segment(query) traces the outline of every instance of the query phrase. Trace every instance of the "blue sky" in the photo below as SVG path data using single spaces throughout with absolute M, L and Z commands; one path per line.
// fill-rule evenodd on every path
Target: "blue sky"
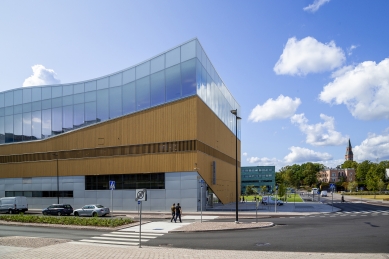
M 127 68 L 195 37 L 199 39 L 214 66 L 242 109 L 242 165 L 274 165 L 278 168 L 296 163 L 319 162 L 331 167 L 343 163 L 347 142 L 350 137 L 353 147 L 355 160 L 360 162 L 367 159 L 372 161 L 389 159 L 389 32 L 386 28 L 389 23 L 389 1 L 383 0 L 369 1 L 339 0 L 247 1 L 187 1 L 0 1 L 0 91 L 21 87 L 30 84 L 70 83 L 95 78 Z

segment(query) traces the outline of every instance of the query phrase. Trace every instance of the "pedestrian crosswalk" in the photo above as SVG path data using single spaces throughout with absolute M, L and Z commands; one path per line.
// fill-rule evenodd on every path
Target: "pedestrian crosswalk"
M 298 218 L 302 218 L 309 217 L 313 218 L 317 217 L 322 218 L 329 217 L 333 218 L 340 217 L 346 217 L 348 216 L 353 217 L 362 216 L 360 217 L 371 216 L 377 216 L 381 215 L 385 216 L 389 216 L 389 209 L 387 210 L 372 210 L 352 211 L 342 211 L 330 213 L 323 213 L 314 215 L 306 216 L 302 216 Z M 291 217 L 279 217 L 282 218 L 293 218 Z

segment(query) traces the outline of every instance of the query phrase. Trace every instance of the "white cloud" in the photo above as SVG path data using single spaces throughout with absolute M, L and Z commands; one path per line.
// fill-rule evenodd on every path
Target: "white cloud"
M 297 147 L 293 146 L 288 149 L 291 151 L 288 155 L 284 157 L 285 162 L 288 164 L 300 163 L 309 162 L 314 162 L 331 160 L 332 156 L 328 153 L 315 152 L 315 151 L 305 148 Z
M 353 116 L 359 119 L 365 120 L 384 119 L 389 119 L 389 57 L 377 64 L 372 61 L 366 61 L 359 64 L 352 68 L 348 68 L 340 72 L 336 73 L 334 81 L 325 86 L 319 96 L 322 101 L 333 104 L 345 104 Z
M 304 75 L 311 73 L 315 73 L 329 71 L 341 66 L 345 60 L 345 55 L 342 49 L 336 46 L 334 42 L 332 41 L 326 44 L 324 44 L 311 37 L 307 37 L 299 41 L 295 37 L 289 38 L 284 49 L 282 54 L 274 67 L 275 74 Z
M 381 135 L 373 134 L 369 134 L 369 136 L 364 140 L 362 142 L 359 146 L 355 146 L 353 149 L 354 156 L 354 160 L 362 162 L 362 161 L 367 160 L 375 161 L 378 157 L 379 160 L 385 160 L 389 159 L 389 133 L 387 131 Z
M 315 0 L 314 3 L 308 6 L 303 8 L 304 11 L 308 11 L 313 13 L 317 11 L 322 5 L 330 1 L 331 0 Z
M 241 155 L 246 156 L 249 154 L 246 152 L 245 152 Z
M 355 45 L 351 45 L 350 48 L 347 49 L 347 53 L 350 57 L 353 53 L 352 54 L 353 50 L 357 48 L 357 46 Z
M 335 131 L 335 122 L 333 117 L 328 116 L 324 114 L 320 114 L 320 118 L 325 121 L 324 123 L 308 124 L 308 120 L 303 113 L 301 114 L 296 114 L 291 118 L 291 122 L 298 125 L 300 130 L 306 135 L 306 143 L 310 144 L 314 146 L 333 146 L 346 144 L 348 140 L 348 136 L 344 136 L 339 132 Z
M 256 157 L 249 157 L 251 158 L 247 158 L 247 161 L 252 164 L 256 164 L 260 166 L 275 166 L 277 170 L 285 165 L 284 162 L 275 158 L 271 158 L 263 157 L 262 158 Z
M 266 101 L 263 105 L 258 105 L 252 110 L 250 115 L 249 120 L 256 122 L 277 119 L 282 119 L 290 117 L 294 114 L 301 102 L 302 101 L 298 98 L 293 99 L 287 96 L 280 95 L 275 101 L 271 98 Z
M 54 70 L 50 69 L 46 69 L 43 65 L 36 65 L 32 66 L 33 74 L 24 81 L 23 86 L 33 86 L 42 85 L 59 84 L 60 80 L 56 77 L 57 75 Z

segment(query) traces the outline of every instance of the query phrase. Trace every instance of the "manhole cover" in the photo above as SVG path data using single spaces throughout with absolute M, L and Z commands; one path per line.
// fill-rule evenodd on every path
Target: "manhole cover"
M 269 243 L 257 243 L 256 246 L 268 246 L 271 244 Z

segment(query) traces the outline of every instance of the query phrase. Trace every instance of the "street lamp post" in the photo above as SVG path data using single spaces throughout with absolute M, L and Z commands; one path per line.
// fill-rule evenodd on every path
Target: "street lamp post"
M 239 202 L 238 193 L 238 145 L 238 135 L 237 137 L 238 130 L 237 123 L 238 119 L 242 119 L 238 116 L 238 112 L 236 108 L 235 110 L 231 110 L 231 113 L 235 115 L 236 120 L 236 219 L 235 223 L 238 223 L 238 200 Z
M 56 157 L 56 168 L 57 170 L 56 169 L 57 185 L 57 204 L 59 204 L 59 178 L 58 163 L 58 153 L 55 153 L 52 155 Z

